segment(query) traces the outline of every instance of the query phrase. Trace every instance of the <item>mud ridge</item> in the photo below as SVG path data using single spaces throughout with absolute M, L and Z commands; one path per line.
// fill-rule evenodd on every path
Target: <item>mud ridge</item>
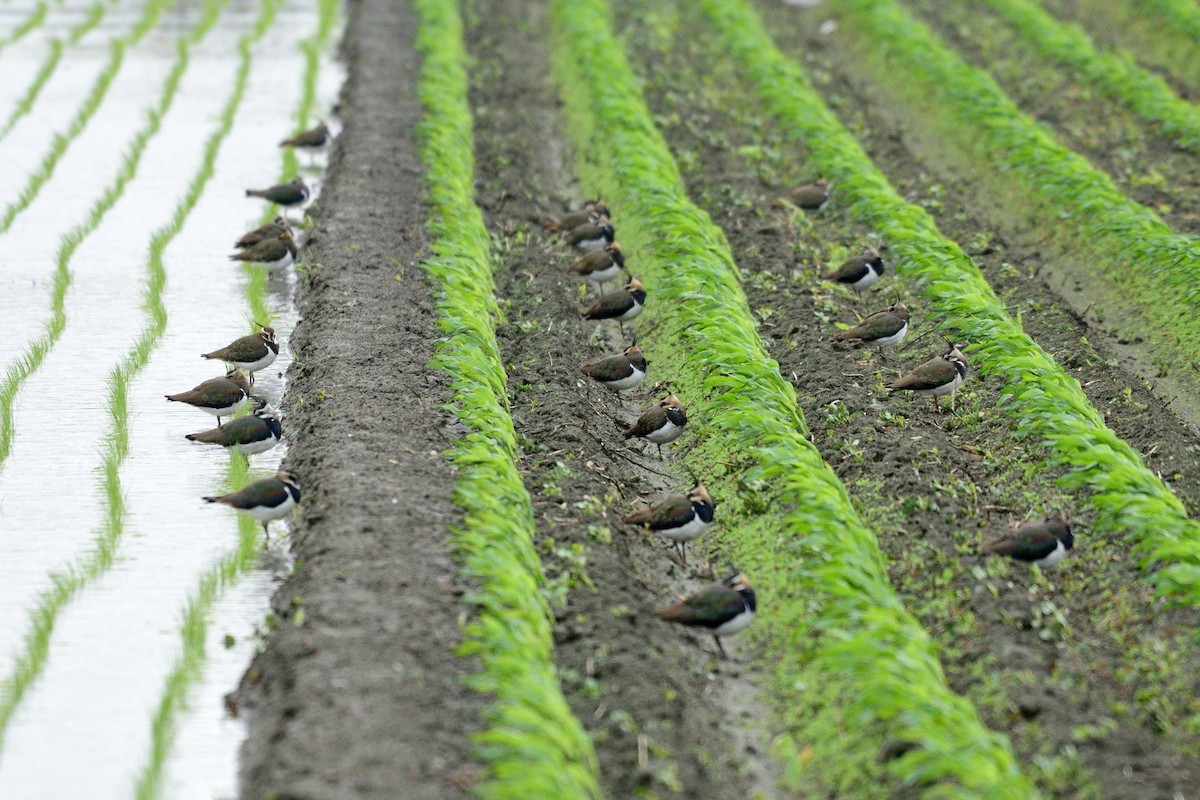
M 618 21 L 693 196 L 726 231 L 770 351 L 796 386 L 815 441 L 881 536 L 892 582 L 940 645 L 950 686 L 974 700 L 989 727 L 1010 734 L 1026 769 L 1054 797 L 1170 798 L 1194 784 L 1198 771 L 1187 726 L 1197 715 L 1195 669 L 1200 655 L 1189 639 L 1198 621 L 1195 611 L 1163 611 L 1122 543 L 1090 540 L 1071 493 L 1026 471 L 1044 457 L 1038 444 L 1013 441 L 1010 424 L 994 408 L 998 385 L 973 374 L 962 391 L 958 417 L 932 415 L 928 402 L 885 396 L 883 382 L 934 354 L 942 340 L 916 338 L 932 328 L 920 298 L 906 295 L 892 275 L 860 301 L 817 280 L 817 268 L 877 241 L 834 203 L 818 215 L 794 217 L 773 203 L 787 188 L 820 176 L 806 174 L 802 154 L 762 115 L 715 53 L 698 44 L 708 34 L 669 2 L 618 3 Z M 971 213 L 972 203 L 904 146 L 903 135 L 828 62 L 816 32 L 799 28 L 794 14 L 762 9 L 768 26 L 819 80 L 820 87 L 902 193 L 936 213 L 944 231 L 965 245 L 1042 346 L 1068 365 L 1117 432 L 1148 454 L 1193 510 L 1200 495 L 1188 468 L 1200 443 L 1139 381 L 1114 366 L 1113 355 L 1088 343 L 1096 338 L 1039 278 L 1036 253 L 1013 245 Z M 1027 570 L 969 555 L 975 542 L 1001 534 L 1009 521 L 1061 509 L 1079 519 L 1079 540 L 1071 559 L 1043 583 Z M 914 311 L 914 329 L 906 348 L 886 358 L 827 343 L 837 324 L 890 304 L 899 295 Z M 1172 654 L 1170 666 L 1157 663 L 1147 650 Z
M 284 401 L 290 448 L 285 466 L 299 474 L 305 494 L 301 521 L 292 534 L 295 569 L 272 600 L 276 621 L 234 700 L 249 711 L 249 737 L 242 752 L 241 793 L 247 800 L 338 797 L 446 800 L 465 798 L 475 770 L 468 756 L 484 698 L 463 686 L 469 662 L 455 655 L 462 591 L 450 553 L 450 529 L 461 517 L 450 498 L 454 477 L 441 452 L 463 427 L 441 408 L 450 396 L 446 378 L 427 367 L 437 335 L 433 293 L 419 264 L 427 254 L 425 188 L 414 129 L 422 114 L 416 96 L 415 16 L 406 5 L 379 0 L 352 0 L 342 50 L 349 71 L 338 111 L 345 126 L 335 145 L 304 262 L 310 267 L 296 298 L 302 318 L 290 342 L 295 356 Z
M 470 98 L 476 118 L 477 197 L 503 260 L 496 270 L 497 291 L 508 321 L 497 332 L 509 377 L 510 404 L 524 455 L 519 465 L 534 501 L 540 546 L 549 577 L 557 617 L 555 654 L 568 700 L 595 743 L 606 795 L 615 799 L 653 794 L 701 798 L 747 796 L 752 788 L 774 797 L 774 779 L 765 756 L 766 734 L 754 718 L 761 712 L 745 666 L 717 661 L 708 637 L 693 636 L 659 622 L 653 609 L 712 580 L 701 555 L 693 550 L 688 570 L 670 558 L 669 543 L 620 524 L 620 516 L 634 506 L 692 486 L 686 470 L 686 435 L 659 461 L 652 446 L 626 446 L 617 428 L 669 390 L 655 385 L 653 360 L 646 383 L 620 397 L 585 379 L 578 367 L 584 360 L 628 347 L 643 320 L 627 324 L 625 341 L 612 323 L 601 326 L 579 318 L 595 295 L 561 270 L 573 260 L 536 222 L 582 200 L 585 191 L 574 184 L 543 36 L 548 24 L 544 7 L 511 0 L 474 0 L 467 10 L 468 48 L 475 60 Z

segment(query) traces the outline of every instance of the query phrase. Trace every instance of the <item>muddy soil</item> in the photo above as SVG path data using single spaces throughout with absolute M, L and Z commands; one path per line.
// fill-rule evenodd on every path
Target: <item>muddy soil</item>
M 774 782 L 765 759 L 766 736 L 756 719 L 763 715 L 736 639 L 728 643 L 734 662 L 718 662 L 711 639 L 669 627 L 652 616 L 654 608 L 712 580 L 698 551 L 686 570 L 672 559 L 668 542 L 619 523 L 626 510 L 671 492 L 686 492 L 692 484 L 684 461 L 659 459 L 652 445 L 625 445 L 617 429 L 670 390 L 654 386 L 654 354 L 644 385 L 619 396 L 588 380 L 578 371 L 582 361 L 627 347 L 636 335 L 641 319 L 628 324 L 622 340 L 615 324 L 582 321 L 580 313 L 596 294 L 561 271 L 573 259 L 538 222 L 581 201 L 587 190 L 575 184 L 543 37 L 548 25 L 543 6 L 512 0 L 475 0 L 468 5 L 467 45 L 473 60 L 471 98 L 476 121 L 477 198 L 502 257 L 495 280 L 507 320 L 498 333 L 509 380 L 511 410 L 523 451 L 520 467 L 534 501 L 540 547 L 550 580 L 557 618 L 555 654 L 571 706 L 595 742 L 607 797 L 676 796 L 695 798 L 774 796 Z
M 958 415 L 934 415 L 928 401 L 885 396 L 883 381 L 935 354 L 942 345 L 929 318 L 926 306 L 892 275 L 862 301 L 818 281 L 816 268 L 878 241 L 835 204 L 817 215 L 795 218 L 772 202 L 788 187 L 812 180 L 800 150 L 787 142 L 720 58 L 703 44 L 707 31 L 674 3 L 617 4 L 618 22 L 693 196 L 727 232 L 771 353 L 794 383 L 817 445 L 879 531 L 894 584 L 942 647 L 950 686 L 975 701 L 989 726 L 1009 734 L 1025 768 L 1053 797 L 1172 798 L 1193 789 L 1200 777 L 1195 748 L 1199 654 L 1190 637 L 1200 619 L 1195 612 L 1163 610 L 1123 542 L 1092 538 L 1077 495 L 1029 468 L 1046 457 L 1039 445 L 1015 440 L 1010 422 L 996 410 L 999 382 L 973 373 L 960 396 Z M 964 244 L 1040 345 L 1070 368 L 1116 431 L 1141 450 L 1195 511 L 1200 492 L 1192 466 L 1200 441 L 1153 396 L 1137 376 L 1114 367 L 1116 359 L 1041 279 L 1036 243 L 1012 240 L 973 214 L 966 188 L 942 177 L 905 145 L 904 131 L 876 110 L 827 56 L 833 44 L 816 34 L 817 15 L 807 18 L 776 3 L 763 3 L 759 9 L 785 49 L 817 75 L 823 92 L 905 196 L 930 208 L 947 234 Z M 1046 575 L 969 554 L 975 542 L 1002 534 L 1008 522 L 1062 510 L 1078 522 L 1076 551 L 1063 567 Z M 889 304 L 899 295 L 914 312 L 914 330 L 905 348 L 886 359 L 826 342 L 839 324 Z
M 470 736 L 478 728 L 483 698 L 462 685 L 469 663 L 456 655 L 462 592 L 450 554 L 450 529 L 460 518 L 449 497 L 454 477 L 441 452 L 461 428 L 441 407 L 450 397 L 446 379 L 427 367 L 436 336 L 434 300 L 419 263 L 426 253 L 423 171 L 413 132 L 421 111 L 414 92 L 418 62 L 412 46 L 415 20 L 409 6 L 381 0 L 350 1 L 343 53 L 349 71 L 339 111 L 345 125 L 335 147 L 304 261 L 298 304 L 302 318 L 290 342 L 295 357 L 284 402 L 290 444 L 286 467 L 299 474 L 305 494 L 301 521 L 291 535 L 296 568 L 273 600 L 276 622 L 233 699 L 249 717 L 249 736 L 242 753 L 242 796 L 248 800 L 346 797 L 445 800 L 468 797 L 474 770 L 469 758 Z

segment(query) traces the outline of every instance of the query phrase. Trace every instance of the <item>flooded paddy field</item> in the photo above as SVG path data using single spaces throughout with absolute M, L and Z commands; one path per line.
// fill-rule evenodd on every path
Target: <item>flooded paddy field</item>
M 1200 439 L 1195 180 L 1200 112 L 1190 101 L 1200 8 L 1189 0 L 1106 3 L 1139 24 L 1099 30 L 1086 2 L 873 0 L 91 0 L 0 0 L 0 798 L 371 800 L 730 798 L 1198 800 L 1200 675 Z M 164 398 L 223 372 L 199 355 L 272 325 L 282 349 L 252 391 L 283 414 L 282 444 L 248 458 L 187 440 L 215 417 Z M 292 215 L 299 264 L 274 273 L 228 261 L 236 238 L 278 211 L 244 192 L 302 175 L 318 197 Z M 584 202 L 615 243 L 587 258 L 626 260 L 621 292 L 585 315 L 598 293 L 578 280 L 579 254 L 551 223 Z M 304 490 L 295 513 L 269 527 L 202 498 L 235 490 L 285 466 Z M 595 383 L 597 358 L 635 344 L 651 369 L 641 387 Z M 278 148 L 280 138 L 329 119 L 337 145 L 315 159 Z M 1180 46 L 1174 59 L 1112 54 L 1146 26 Z M 904 325 L 883 338 L 844 332 L 886 306 Z M 676 550 L 693 514 L 713 527 Z M 677 441 L 650 438 L 656 418 Z
M 259 374 L 253 392 L 278 407 L 291 357 L 286 342 L 296 322 L 293 273 L 264 276 L 227 258 L 238 235 L 260 224 L 268 207 L 244 193 L 291 177 L 278 142 L 331 108 L 341 77 L 331 58 L 330 6 L 294 1 L 49 3 L 38 25 L 39 4 L 14 0 L 0 6 L 0 346 L 3 355 L 0 450 L 0 797 L 228 797 L 236 791 L 236 755 L 245 731 L 224 707 L 267 624 L 269 594 L 290 567 L 283 524 L 276 524 L 268 547 L 230 509 L 200 502 L 278 469 L 285 446 L 246 458 L 185 440 L 184 435 L 215 427 L 215 417 L 164 398 L 222 373 L 222 365 L 198 357 L 254 330 L 256 322 L 274 326 L 283 345 L 276 363 Z M 320 163 L 301 156 L 301 173 L 319 189 Z M 63 753 L 71 753 L 72 769 L 62 770 Z

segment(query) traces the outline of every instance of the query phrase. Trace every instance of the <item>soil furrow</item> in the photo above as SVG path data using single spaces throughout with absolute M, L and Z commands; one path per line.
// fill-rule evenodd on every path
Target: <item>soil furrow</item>
M 772 797 L 774 783 L 762 758 L 763 737 L 752 717 L 759 712 L 754 693 L 738 663 L 723 664 L 715 672 L 702 640 L 664 626 L 651 613 L 671 586 L 681 591 L 707 581 L 670 560 L 667 543 L 621 525 L 619 517 L 636 503 L 690 488 L 685 457 L 677 456 L 673 466 L 655 458 L 654 451 L 623 445 L 617 427 L 666 390 L 653 390 L 653 370 L 641 388 L 620 397 L 583 378 L 578 365 L 593 356 L 625 348 L 614 324 L 598 326 L 578 317 L 592 296 L 561 270 L 574 259 L 537 222 L 583 199 L 567 163 L 568 149 L 557 126 L 557 104 L 542 34 L 548 26 L 544 9 L 510 0 L 476 0 L 468 5 L 468 46 L 473 58 L 471 97 L 476 120 L 477 195 L 502 260 L 496 271 L 497 290 L 508 321 L 497 331 L 509 376 L 510 404 L 525 456 L 520 465 L 533 501 L 557 619 L 556 656 L 569 702 L 595 742 L 605 793 L 614 799 L 679 792 L 688 797 L 744 796 L 752 786 Z M 628 338 L 636 336 L 638 321 L 625 325 Z
M 1198 620 L 1194 612 L 1163 612 L 1120 543 L 1088 540 L 1085 519 L 1073 559 L 1042 582 L 1025 570 L 969 556 L 974 541 L 1001 533 L 1008 518 L 1074 508 L 1071 494 L 1052 484 L 1034 483 L 1026 467 L 1043 456 L 1011 437 L 1009 424 L 993 410 L 995 387 L 973 375 L 965 388 L 957 417 L 933 417 L 925 402 L 883 397 L 883 381 L 937 351 L 939 339 L 914 340 L 932 327 L 916 301 L 894 282 L 860 302 L 817 281 L 814 269 L 875 241 L 835 206 L 818 215 L 795 219 L 772 203 L 787 187 L 819 177 L 807 174 L 801 154 L 764 117 L 716 53 L 703 47 L 704 33 L 672 4 L 651 2 L 645 14 L 622 3 L 624 29 L 656 109 L 694 196 L 726 230 L 773 355 L 794 381 L 817 444 L 883 535 L 893 582 L 940 643 L 950 685 L 975 700 L 990 727 L 1009 732 L 1032 775 L 1054 796 L 1169 797 L 1195 782 L 1197 763 L 1184 753 L 1195 743 L 1186 729 L 1196 717 L 1194 666 L 1200 659 L 1188 636 Z M 823 44 L 814 32 L 798 28 L 793 14 L 766 14 L 769 30 L 795 32 L 781 38 L 822 81 L 838 109 L 901 189 L 939 215 L 945 231 L 978 255 L 994 286 L 1022 311 L 1031 335 L 1066 362 L 1117 431 L 1135 442 L 1169 477 L 1189 464 L 1198 441 L 1153 399 L 1135 376 L 1114 369 L 1112 356 L 1087 344 L 1089 332 L 1036 276 L 1037 262 L 1028 251 L 1012 252 L 996 232 L 972 216 L 970 198 L 953 195 L 903 143 L 902 135 L 818 55 Z M 916 325 L 910 349 L 881 363 L 875 355 L 836 348 L 824 341 L 840 323 L 890 303 L 898 290 L 910 305 Z M 1195 508 L 1197 484 L 1186 477 L 1172 485 Z
M 345 124 L 331 159 L 306 260 L 310 267 L 297 298 L 302 319 L 290 341 L 295 356 L 285 399 L 291 445 L 286 464 L 300 475 L 306 496 L 302 520 L 292 536 L 297 567 L 273 600 L 277 624 L 243 681 L 238 700 L 252 707 L 242 759 L 242 795 L 247 798 L 379 797 L 442 800 L 467 797 L 475 769 L 469 758 L 472 733 L 479 727 L 484 698 L 464 686 L 468 662 L 456 655 L 463 588 L 450 552 L 450 528 L 462 517 L 451 501 L 453 474 L 441 452 L 463 429 L 442 407 L 450 398 L 446 377 L 427 366 L 438 335 L 432 290 L 418 265 L 427 254 L 425 188 L 414 128 L 422 113 L 416 95 L 415 19 L 408 6 L 376 0 L 350 2 L 343 49 L 349 72 L 338 111 Z

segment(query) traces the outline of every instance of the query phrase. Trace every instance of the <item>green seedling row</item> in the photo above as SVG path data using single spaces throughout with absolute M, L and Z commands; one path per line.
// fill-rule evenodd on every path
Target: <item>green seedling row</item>
M 239 514 L 237 518 L 238 535 L 237 546 L 204 572 L 182 611 L 180 630 L 181 651 L 166 679 L 163 691 L 151 721 L 151 746 L 147 759 L 137 778 L 136 800 L 152 800 L 161 796 L 163 771 L 173 743 L 180 713 L 185 709 L 189 690 L 202 677 L 206 659 L 207 637 L 212 608 L 221 597 L 225 588 L 235 583 L 256 566 L 265 544 L 259 535 L 259 527 L 252 518 Z M 202 195 L 212 175 L 220 149 L 232 128 L 246 91 L 253 62 L 253 48 L 273 26 L 284 0 L 264 0 L 254 26 L 238 42 L 238 64 L 234 88 L 220 115 L 220 122 L 206 143 L 203 164 L 177 208 L 175 218 L 154 236 L 150 259 L 162 268 L 162 254 L 169 243 L 181 230 L 188 214 Z M 237 491 L 258 476 L 249 475 L 247 458 L 232 452 L 224 491 Z M 254 318 L 267 324 L 266 288 L 263 281 L 250 281 L 247 286 L 248 305 Z M 311 87 L 306 83 L 300 106 L 311 106 L 316 99 L 308 93 L 315 92 L 315 80 Z M 328 0 L 318 0 L 322 13 L 336 14 L 336 6 L 330 7 Z M 316 45 L 323 48 L 327 39 L 317 39 Z
M 1111 98 L 1127 106 L 1140 116 L 1161 126 L 1163 132 L 1183 147 L 1195 151 L 1200 149 L 1200 108 L 1179 97 L 1162 78 L 1139 67 L 1130 56 L 1099 51 L 1086 33 L 1076 26 L 1060 22 L 1031 0 L 981 0 L 1019 33 L 1041 57 L 1064 65 L 1081 79 L 1097 87 Z
M 49 0 L 39 0 L 39 2 L 25 19 L 15 27 L 11 33 L 0 39 L 0 51 L 23 38 L 29 33 L 43 24 L 49 10 L 50 4 Z M 61 4 L 62 0 L 55 0 L 56 4 Z
M 0 128 L 0 141 L 5 138 L 21 118 L 29 113 L 49 78 L 53 75 L 61 59 L 65 46 L 61 38 L 50 39 L 49 49 L 33 78 L 29 87 L 19 100 L 13 110 Z M 90 7 L 87 16 L 70 31 L 67 37 L 66 46 L 73 46 L 85 35 L 98 25 L 109 8 L 115 4 L 115 0 L 99 0 Z
M 149 110 L 145 124 L 132 139 L 124 155 L 116 177 L 91 207 L 85 220 L 65 234 L 56 253 L 51 292 L 51 313 L 42 333 L 8 368 L 0 385 L 0 469 L 9 455 L 15 430 L 14 407 L 17 393 L 26 379 L 38 369 L 63 332 L 67 322 L 65 300 L 72 278 L 70 263 L 76 250 L 97 227 L 123 193 L 126 185 L 136 175 L 145 147 L 160 127 L 162 118 L 170 107 L 187 64 L 190 47 L 211 29 L 213 21 L 207 13 L 178 43 L 176 60 L 167 76 L 157 105 Z M 115 63 L 110 61 L 96 86 L 111 82 L 125 50 L 118 41 L 114 46 Z M 37 187 L 46 179 L 69 142 L 77 132 L 66 137 L 56 136 L 56 157 L 42 163 L 49 170 Z M 72 127 L 82 129 L 92 112 L 83 115 L 82 110 Z M 97 107 L 103 95 L 103 91 L 92 100 Z M 164 7 L 170 0 L 158 3 Z
M 79 590 L 111 567 L 124 530 L 125 510 L 118 469 L 128 454 L 128 383 L 147 361 L 166 325 L 166 311 L 160 296 L 166 279 L 161 260 L 160 232 L 152 238 L 143 305 L 148 321 L 129 355 L 110 373 L 108 404 L 113 426 L 105 438 L 100 484 L 105 500 L 103 521 L 91 551 L 75 563 L 51 575 L 52 587 L 42 592 L 12 669 L 0 682 L 0 751 L 13 713 L 44 666 L 59 613 Z M 12 431 L 12 405 L 21 381 L 39 365 L 65 328 L 66 319 L 63 303 L 70 276 L 70 262 L 77 248 L 122 194 L 125 186 L 134 176 L 146 146 L 162 125 L 187 67 L 190 49 L 213 29 L 228 0 L 207 0 L 203 13 L 189 33 L 179 42 L 177 59 L 165 81 L 160 101 L 147 115 L 145 126 L 136 134 L 116 178 L 95 205 L 87 221 L 67 234 L 57 256 L 53 315 L 44 334 L 20 362 L 21 371 L 11 371 L 0 389 L 0 410 L 4 426 L 0 430 L 0 463 L 10 450 Z
M 1188 365 L 1200 362 L 1200 290 L 1194 277 L 1200 270 L 1200 238 L 1174 234 L 1154 212 L 1124 197 L 1108 175 L 1092 167 L 1086 159 L 1062 146 L 1048 130 L 1020 112 L 987 73 L 973 68 L 891 0 L 847 0 L 836 7 L 848 37 L 853 38 L 857 65 L 872 71 L 895 96 L 921 108 L 922 135 L 936 136 L 968 155 L 964 161 L 985 180 L 1041 234 L 1080 261 L 1137 309 L 1140 329 L 1164 366 L 1177 370 L 1193 386 L 1198 381 Z
M 102 102 L 112 82 L 121 68 L 127 48 L 134 45 L 156 25 L 163 12 L 172 4 L 173 0 L 148 0 L 135 27 L 126 35 L 114 38 L 110 43 L 110 56 L 71 121 L 65 134 L 55 134 L 50 147 L 43 156 L 39 165 L 29 176 L 18 197 L 7 206 L 0 217 L 0 233 L 5 233 L 10 229 L 16 217 L 30 205 L 52 174 L 71 142 L 81 134 Z
M 793 391 L 759 340 L 724 234 L 688 199 L 676 165 L 645 104 L 619 42 L 612 35 L 608 9 L 601 1 L 555 0 L 553 8 L 556 71 L 585 187 L 609 201 L 634 273 L 645 278 L 649 292 L 647 350 L 655 367 L 687 404 L 698 444 L 687 455 L 689 466 L 706 465 L 721 505 L 720 548 L 755 582 L 761 603 L 757 632 L 766 650 L 760 662 L 771 676 L 771 692 L 786 733 L 779 747 L 797 792 L 823 783 L 847 796 L 871 796 L 880 791 L 877 774 L 885 769 L 897 783 L 922 785 L 924 797 L 1031 797 L 1034 791 L 1018 769 L 1006 738 L 984 728 L 972 704 L 947 689 L 934 644 L 891 589 L 875 536 L 860 520 L 844 487 L 811 443 Z M 884 738 L 919 745 L 881 768 L 876 760 Z
M 1187 517 L 1185 508 L 1131 447 L 1105 426 L 1103 415 L 1092 406 L 1079 385 L 1012 320 L 976 266 L 956 244 L 941 235 L 931 217 L 920 207 L 906 203 L 825 105 L 799 66 L 782 55 L 745 2 L 704 0 L 702 4 L 727 49 L 751 85 L 786 130 L 807 148 L 812 169 L 835 182 L 838 201 L 847 205 L 850 213 L 879 230 L 897 257 L 897 272 L 915 281 L 944 326 L 970 339 L 972 363 L 983 373 L 1004 377 L 1001 406 L 1016 423 L 1019 434 L 1044 443 L 1052 454 L 1043 468 L 1064 467 L 1063 486 L 1084 491 L 1085 502 L 1098 514 L 1091 535 L 1121 537 L 1132 543 L 1143 568 L 1151 571 L 1159 595 L 1180 603 L 1200 606 L 1200 527 Z
M 425 115 L 420 127 L 431 210 L 432 257 L 423 265 L 439 292 L 437 306 L 441 333 L 432 364 L 452 378 L 453 401 L 448 408 L 471 430 L 450 448 L 450 456 L 458 472 L 452 499 L 466 514 L 455 532 L 454 545 L 462 574 L 474 587 L 466 599 L 470 612 L 460 653 L 479 662 L 468 685 L 492 698 L 485 712 L 484 729 L 475 736 L 483 769 L 474 792 L 487 800 L 600 798 L 597 761 L 588 737 L 566 703 L 553 665 L 551 611 L 541 591 L 546 580 L 535 548 L 532 504 L 515 465 L 518 450 L 506 399 L 506 378 L 492 322 L 500 313 L 494 298 L 490 241 L 480 212 L 473 202 L 474 159 L 461 20 L 456 5 L 435 0 L 420 0 L 415 4 L 420 22 L 416 46 L 423 59 L 419 92 Z
M 1193 90 L 1200 90 L 1200 50 L 1196 45 L 1200 38 L 1200 7 L 1192 0 L 1078 0 L 1073 13 L 1087 22 L 1088 27 L 1098 26 L 1131 49 L 1137 60 L 1171 76 Z

